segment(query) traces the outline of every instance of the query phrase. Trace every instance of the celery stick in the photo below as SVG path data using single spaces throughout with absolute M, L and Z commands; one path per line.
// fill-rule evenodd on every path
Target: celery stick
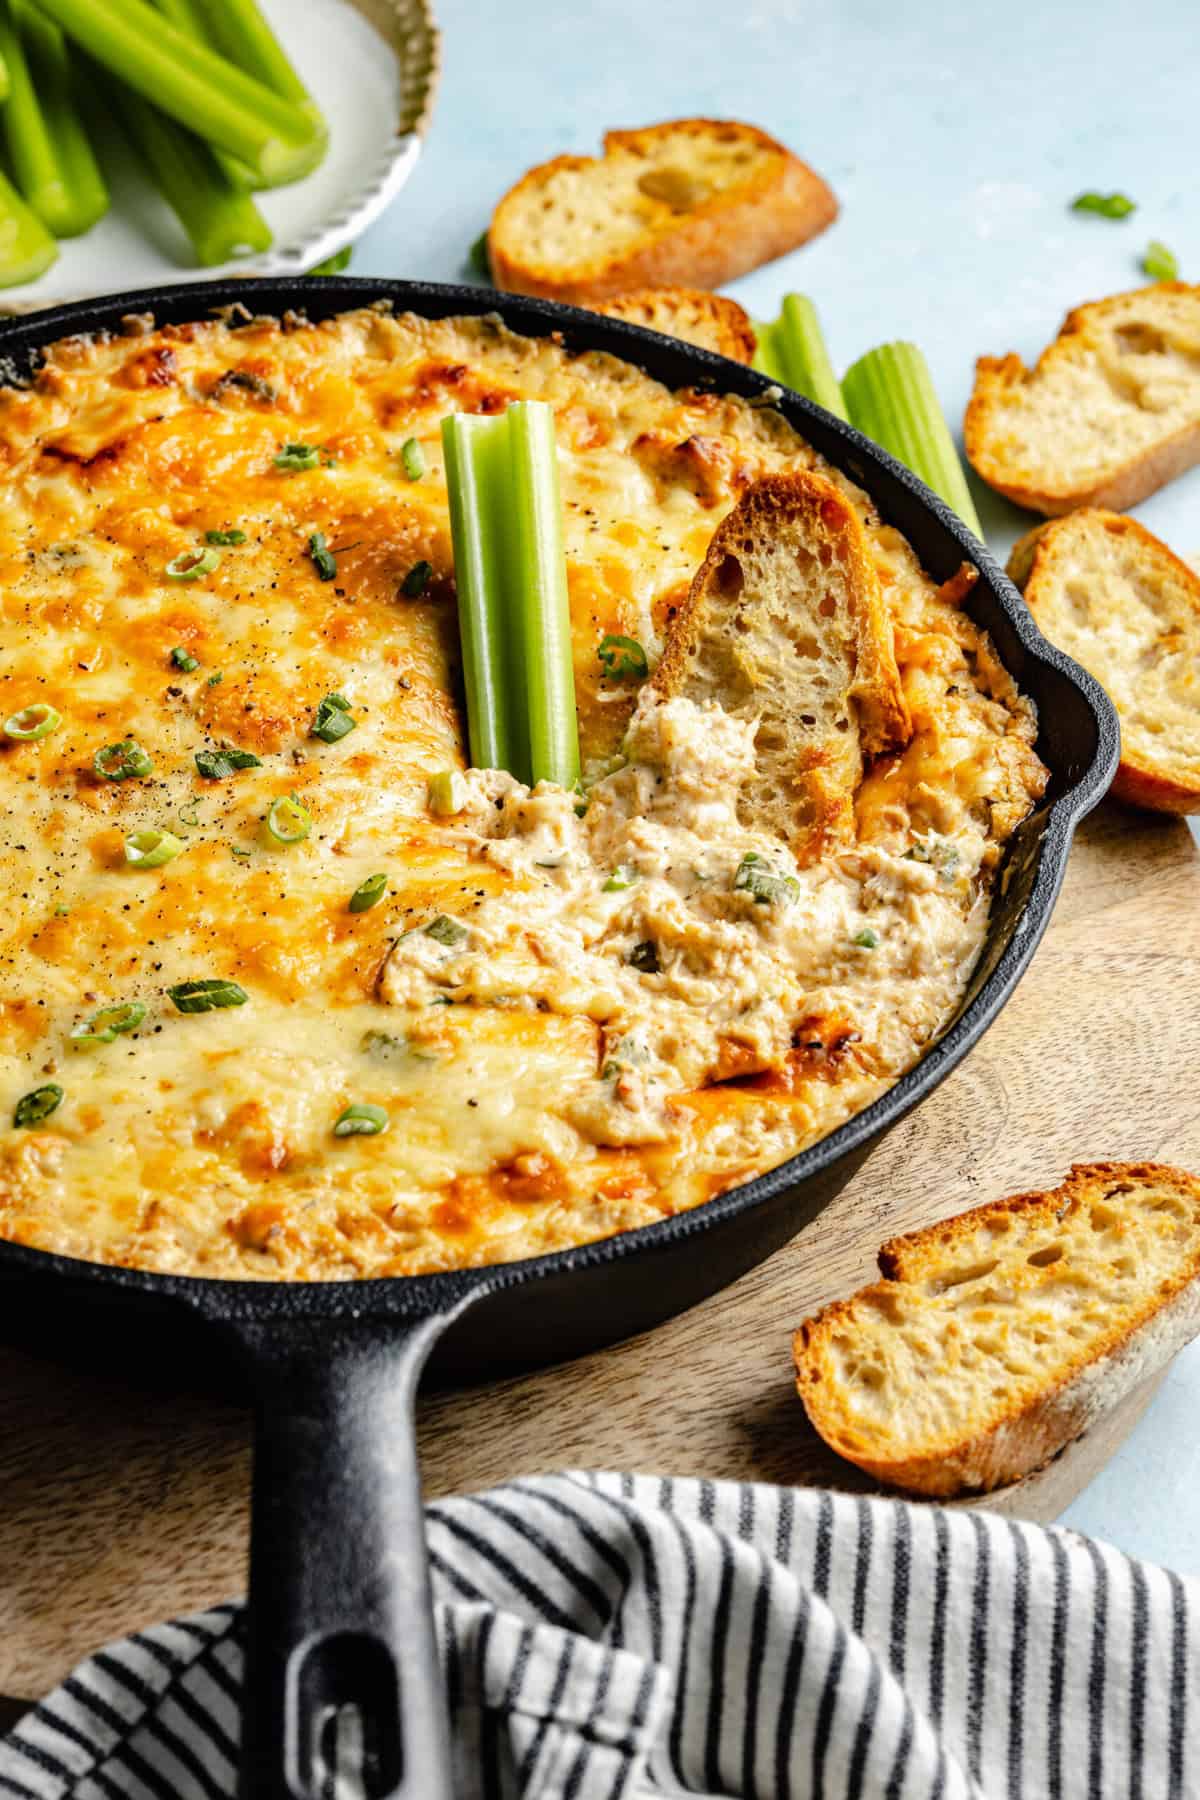
M 498 418 L 455 415 L 442 422 L 463 654 L 471 760 L 475 766 L 504 768 L 531 785 L 544 779 L 572 788 L 580 775 L 570 620 L 552 408 L 541 402 L 517 402 Z
M 771 380 L 783 385 L 785 379 L 777 345 L 778 322 L 772 322 L 753 320 L 753 327 L 756 338 L 756 349 L 752 361 L 753 368 L 769 376 Z
M 204 18 L 199 9 L 198 0 L 154 0 L 160 12 L 176 27 L 198 41 L 214 47 L 208 35 Z M 215 149 L 214 154 L 233 184 L 248 191 L 254 186 L 255 178 L 249 168 L 237 158 L 222 150 Z
M 0 172 L 0 288 L 17 286 L 34 281 L 54 263 L 58 254 L 56 243 L 37 216 L 25 203 L 4 175 Z
M 38 0 L 42 8 L 89 55 L 165 113 L 220 148 L 242 159 L 257 175 L 271 182 L 284 181 L 309 160 L 316 131 L 310 118 L 296 106 L 172 24 L 143 0 Z
M 531 782 L 544 779 L 569 789 L 578 782 L 580 771 L 571 628 L 553 410 L 546 402 L 522 401 L 510 404 L 507 414 L 513 501 L 513 526 L 519 546 L 519 586 L 516 598 L 520 621 L 521 656 L 525 681 Z
M 213 47 L 298 109 L 310 121 L 314 133 L 308 163 L 289 178 L 296 179 L 314 169 L 324 157 L 328 141 L 327 126 L 323 116 L 254 0 L 197 0 L 207 28 L 204 34 Z
M 0 103 L 7 99 L 10 91 L 10 77 L 7 64 L 0 55 Z
M 829 359 L 815 308 L 807 296 L 789 293 L 784 297 L 781 318 L 771 323 L 754 323 L 757 347 L 752 366 L 843 419 L 847 418 L 844 399 Z
M 10 96 L 0 117 L 5 143 L 18 188 L 41 221 L 57 237 L 73 237 L 89 229 L 108 209 L 108 193 L 76 106 L 73 76 L 62 36 L 52 24 L 12 0 L 0 0 L 0 52 L 9 70 Z
M 178 217 L 192 243 L 199 264 L 214 266 L 270 248 L 273 236 L 250 196 L 228 177 L 209 145 L 148 103 L 139 93 L 119 82 L 107 80 L 111 116 L 119 120 L 148 175 Z M 97 81 L 105 80 L 97 69 Z
M 505 641 L 502 588 L 495 552 L 498 521 L 493 515 L 495 501 L 502 492 L 494 478 L 494 459 L 486 452 L 507 440 L 505 417 L 454 414 L 441 422 L 455 570 L 471 765 L 516 771 L 517 744 Z
M 852 425 L 900 460 L 946 502 L 978 537 L 983 534 L 957 450 L 951 437 L 923 354 L 914 344 L 896 341 L 870 350 L 847 371 L 842 383 Z

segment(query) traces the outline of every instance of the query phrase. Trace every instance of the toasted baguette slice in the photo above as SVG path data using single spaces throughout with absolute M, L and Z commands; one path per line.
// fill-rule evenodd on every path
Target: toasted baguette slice
M 601 159 L 564 155 L 531 170 L 500 200 L 487 239 L 493 279 L 501 289 L 582 303 L 642 286 L 714 288 L 796 247 L 825 228 L 837 214 L 837 201 L 824 181 L 783 146 L 755 127 L 730 121 L 687 119 L 606 134 Z
M 854 837 L 854 794 L 862 775 L 864 757 L 894 748 L 910 736 L 911 726 L 895 661 L 892 627 L 857 515 L 838 487 L 811 471 L 768 476 L 751 485 L 719 527 L 673 625 L 654 681 L 663 696 L 718 701 L 728 713 L 757 719 L 757 779 L 743 794 L 747 822 L 786 838 L 801 864 L 818 858 L 827 847 Z
M 1165 1164 L 1077 1164 L 1060 1188 L 1002 1199 L 885 1245 L 878 1256 L 883 1279 L 802 1325 L 793 1342 L 799 1392 L 813 1426 L 836 1452 L 883 1482 L 936 1497 L 995 1488 L 1035 1470 L 1200 1332 L 1200 1180 Z
M 1200 461 L 1200 288 L 1179 283 L 1160 283 L 1082 306 L 1068 315 L 1057 337 L 1030 372 L 1016 355 L 980 358 L 963 430 L 967 457 L 985 481 L 1018 504 L 1052 516 L 1083 506 L 1129 508 Z
M 1112 793 L 1126 802 L 1159 811 L 1185 813 L 1200 811 L 1200 577 L 1139 523 L 1118 513 L 1084 510 L 1034 529 L 1013 548 L 1008 572 L 1021 588 L 1045 635 L 1094 674 L 1116 704 L 1121 722 L 1122 756 Z
M 617 295 L 609 300 L 592 302 L 590 310 L 634 323 L 749 365 L 758 343 L 749 317 L 738 303 L 725 296 L 698 289 L 674 287 L 670 288 L 644 288 Z

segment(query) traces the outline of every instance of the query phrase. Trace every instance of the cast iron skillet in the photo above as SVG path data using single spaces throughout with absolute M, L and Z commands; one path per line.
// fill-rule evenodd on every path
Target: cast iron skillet
M 420 1373 L 437 1340 L 442 1371 L 477 1377 L 572 1356 L 644 1330 L 731 1282 L 795 1235 L 842 1189 L 877 1141 L 953 1069 L 998 1013 L 1030 960 L 1051 914 L 1076 824 L 1107 789 L 1120 748 L 1114 709 L 1093 680 L 1042 639 L 1014 587 L 952 513 L 902 467 L 836 418 L 785 392 L 779 407 L 811 443 L 870 492 L 882 515 L 908 537 L 932 577 L 945 580 L 966 557 L 981 571 L 966 608 L 990 633 L 1006 665 L 1040 709 L 1039 753 L 1053 774 L 1045 801 L 1017 830 L 998 886 L 986 946 L 957 1019 L 936 1046 L 883 1097 L 811 1149 L 695 1210 L 600 1243 L 514 1264 L 413 1278 L 313 1284 L 213 1282 L 88 1264 L 0 1241 L 3 1316 L 50 1337 L 80 1315 L 104 1335 L 130 1333 L 157 1358 L 203 1329 L 235 1353 L 257 1403 L 242 1793 L 257 1800 L 316 1800 L 322 1788 L 331 1728 L 344 1706 L 359 1709 L 365 1744 L 363 1787 L 370 1799 L 448 1800 L 451 1792 L 441 1684 L 432 1625 L 411 1409 Z M 639 328 L 567 307 L 470 288 L 368 280 L 243 280 L 142 292 L 51 310 L 0 328 L 9 379 L 34 371 L 41 347 L 69 334 L 117 328 L 127 314 L 152 312 L 159 322 L 185 322 L 232 302 L 275 316 L 299 307 L 316 319 L 381 298 L 429 317 L 498 311 L 514 329 L 536 337 L 559 332 L 570 349 L 608 349 L 666 382 L 759 396 L 770 384 L 751 370 Z

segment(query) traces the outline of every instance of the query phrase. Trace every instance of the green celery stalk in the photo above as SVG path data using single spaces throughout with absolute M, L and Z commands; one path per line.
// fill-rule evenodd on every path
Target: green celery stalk
M 0 103 L 7 99 L 11 85 L 8 67 L 2 56 L 0 56 Z
M 0 53 L 9 71 L 10 91 L 0 122 L 15 182 L 32 210 L 56 237 L 74 237 L 86 231 L 108 210 L 108 193 L 77 108 L 73 74 L 62 35 L 55 26 L 15 0 L 0 0 Z
M 230 177 L 209 145 L 148 103 L 143 96 L 119 81 L 107 81 L 111 116 L 119 119 L 146 172 L 183 225 L 201 266 L 214 266 L 268 249 L 272 241 L 272 232 L 248 193 Z M 105 81 L 100 71 L 95 71 L 98 82 Z
M 579 755 L 570 616 L 552 408 L 543 402 L 516 402 L 500 417 L 454 415 L 442 422 L 463 654 L 471 760 L 475 766 L 505 768 L 531 786 L 543 778 L 570 789 L 579 779 Z
M 290 180 L 310 173 L 323 159 L 328 145 L 328 131 L 325 119 L 254 0 L 184 0 L 199 9 L 207 28 L 200 33 L 223 55 L 295 107 L 310 122 L 314 132 L 307 166 L 299 167 Z
M 199 8 L 198 0 L 155 0 L 158 9 L 175 27 L 202 43 L 210 43 L 204 18 Z M 236 157 L 222 150 L 214 149 L 214 155 L 234 184 L 248 191 L 254 186 L 255 178 L 249 168 Z
M 870 350 L 847 371 L 842 383 L 852 425 L 900 460 L 946 502 L 978 537 L 984 535 L 959 456 L 949 432 L 925 359 L 917 345 L 895 341 Z
M 0 288 L 18 286 L 34 281 L 56 261 L 58 252 L 55 240 L 4 175 L 0 172 Z
M 292 179 L 294 171 L 308 165 L 316 132 L 310 117 L 267 86 L 176 27 L 145 0 L 38 0 L 39 4 L 87 54 L 170 117 L 246 163 L 256 175 L 272 183 Z
M 788 293 L 784 299 L 780 319 L 754 327 L 758 343 L 753 366 L 844 420 L 848 417 L 844 399 L 830 361 L 815 308 L 808 296 Z

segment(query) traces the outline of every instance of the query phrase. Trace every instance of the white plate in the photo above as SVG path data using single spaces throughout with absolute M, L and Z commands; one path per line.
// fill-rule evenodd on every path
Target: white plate
M 431 110 L 439 68 L 439 36 L 426 0 L 263 0 L 259 1 L 330 126 L 330 146 L 323 164 L 303 181 L 254 196 L 274 234 L 274 246 L 263 254 L 212 268 L 198 267 L 182 227 L 137 166 L 115 128 L 102 150 L 112 193 L 112 210 L 88 234 L 61 243 L 58 260 L 37 282 L 0 291 L 0 311 L 20 311 L 68 300 L 173 281 L 198 281 L 232 275 L 300 274 L 348 245 L 373 222 L 399 190 L 415 165 Z

